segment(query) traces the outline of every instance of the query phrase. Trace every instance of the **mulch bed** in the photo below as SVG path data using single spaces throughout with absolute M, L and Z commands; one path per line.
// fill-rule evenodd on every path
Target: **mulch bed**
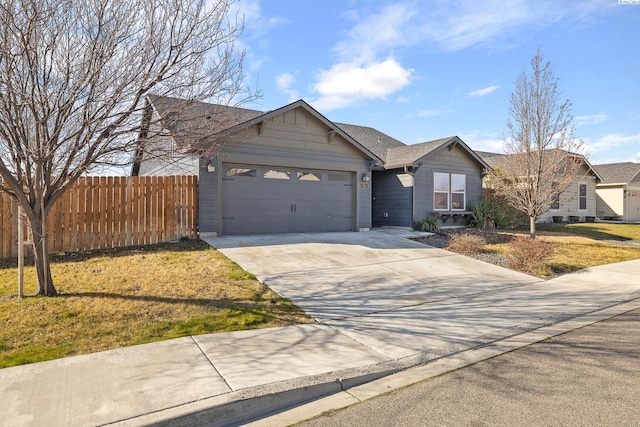
M 482 236 L 489 244 L 505 243 L 511 240 L 512 236 L 504 234 L 500 234 L 493 230 L 481 230 L 470 228 L 462 229 L 446 229 L 434 234 L 430 236 L 421 237 L 411 239 L 416 241 L 436 248 L 447 249 L 452 235 L 457 234 L 473 234 Z M 490 252 L 484 252 L 471 255 L 470 257 L 505 268 L 509 268 L 510 258 L 501 254 Z

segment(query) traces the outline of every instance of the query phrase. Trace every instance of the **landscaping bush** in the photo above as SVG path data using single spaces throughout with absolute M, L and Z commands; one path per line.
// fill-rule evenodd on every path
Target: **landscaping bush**
M 467 233 L 462 233 L 458 234 L 452 234 L 447 249 L 453 252 L 465 255 L 473 255 L 482 252 L 482 248 L 486 243 L 485 239 L 481 236 Z
M 469 220 L 469 226 L 480 229 L 494 228 L 495 224 L 491 217 L 492 216 L 491 207 L 489 204 L 483 201 L 479 201 L 481 202 L 471 205 L 471 210 L 472 214 Z
M 439 226 L 437 222 L 438 217 L 435 215 L 429 215 L 431 216 L 421 218 L 414 224 L 413 229 L 417 231 L 426 232 L 439 232 Z
M 550 269 L 546 264 L 553 254 L 553 248 L 551 244 L 537 239 L 533 239 L 526 237 L 517 237 L 510 242 L 509 245 L 511 256 L 510 268 L 524 272 L 536 276 L 547 276 L 551 273 Z
M 496 195 L 491 192 L 486 192 L 484 197 L 482 203 L 488 206 L 490 221 L 492 226 L 498 229 L 506 229 L 527 228 L 529 224 L 529 220 L 527 215 L 513 208 L 505 197 Z

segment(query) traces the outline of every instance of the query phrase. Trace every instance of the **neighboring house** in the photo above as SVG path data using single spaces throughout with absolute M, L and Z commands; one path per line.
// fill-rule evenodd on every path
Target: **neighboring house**
M 188 104 L 173 98 L 149 97 L 147 110 L 140 130 L 139 147 L 132 171 L 133 175 L 196 173 L 199 178 L 199 233 L 214 235 L 324 231 L 351 231 L 368 230 L 371 226 L 371 170 L 383 161 L 362 144 L 301 100 L 266 113 L 194 102 Z M 192 134 L 188 131 L 192 126 L 198 129 Z
M 384 160 L 384 164 L 376 165 L 372 173 L 372 220 L 374 226 L 411 226 L 421 218 L 436 214 L 439 218 L 439 224 L 446 226 L 455 226 L 466 225 L 471 206 L 482 199 L 482 174 L 489 166 L 457 136 L 411 145 L 406 145 L 372 128 L 338 123 L 340 127 L 379 157 Z
M 613 219 L 627 221 L 640 221 L 640 163 L 626 162 L 619 163 L 596 165 L 595 167 L 604 180 L 596 186 L 596 196 L 597 216 L 601 219 Z
M 539 223 L 546 223 L 553 222 L 554 217 L 562 218 L 562 221 L 571 222 L 594 220 L 596 216 L 596 185 L 603 180 L 599 173 L 588 161 L 584 156 L 572 153 L 566 153 L 569 155 L 580 158 L 582 165 L 575 181 L 562 194 L 558 194 L 557 198 L 548 211 L 540 216 L 537 221 Z M 478 151 L 475 152 L 488 163 L 493 168 L 498 168 L 504 165 L 504 161 L 507 156 L 503 154 Z

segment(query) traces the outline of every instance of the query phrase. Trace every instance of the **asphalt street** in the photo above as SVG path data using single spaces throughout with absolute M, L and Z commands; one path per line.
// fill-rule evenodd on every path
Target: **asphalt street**
M 338 426 L 569 426 L 637 426 L 640 422 L 640 308 L 629 312 L 478 363 L 426 381 L 366 401 L 343 410 L 333 412 L 301 424 L 305 427 Z

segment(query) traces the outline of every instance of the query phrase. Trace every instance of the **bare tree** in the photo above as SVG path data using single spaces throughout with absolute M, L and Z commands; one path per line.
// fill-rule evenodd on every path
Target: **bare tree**
M 558 86 L 559 78 L 555 76 L 550 62 L 545 60 L 540 50 L 530 59 L 531 69 L 530 76 L 524 70 L 517 79 L 510 100 L 510 118 L 507 123 L 509 134 L 504 143 L 504 154 L 499 166 L 488 172 L 488 182 L 497 194 L 504 196 L 514 208 L 528 215 L 530 223 L 530 236 L 535 239 L 536 222 L 540 215 L 546 212 L 562 198 L 566 199 L 573 197 L 569 194 L 564 194 L 577 177 L 585 159 L 580 153 L 583 148 L 583 142 L 575 137 L 575 128 L 573 122 L 572 105 L 569 100 L 561 100 Z
M 211 100 L 221 103 L 229 103 L 243 92 L 242 52 L 237 50 L 235 43 L 242 30 L 242 23 L 230 16 L 231 0 L 0 0 L 0 178 L 0 190 L 13 196 L 24 209 L 32 229 L 39 295 L 56 295 L 48 260 L 46 218 L 57 199 L 83 174 L 96 165 L 117 164 L 130 160 L 146 94 L 152 93 L 190 100 Z

